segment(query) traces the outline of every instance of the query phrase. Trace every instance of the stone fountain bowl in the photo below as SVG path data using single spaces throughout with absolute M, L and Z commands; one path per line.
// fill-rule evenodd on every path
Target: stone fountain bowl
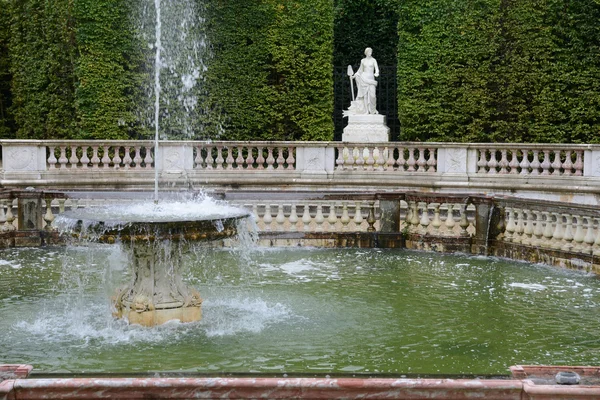
M 172 212 L 155 209 L 148 207 L 147 213 L 133 211 L 127 208 L 109 207 L 103 207 L 73 210 L 62 213 L 55 222 L 55 226 L 62 232 L 81 238 L 106 243 L 134 241 L 151 241 L 160 240 L 211 241 L 228 238 L 236 235 L 238 222 L 249 217 L 249 213 L 244 210 L 229 207 L 225 210 L 201 212 L 192 208 L 183 212 Z

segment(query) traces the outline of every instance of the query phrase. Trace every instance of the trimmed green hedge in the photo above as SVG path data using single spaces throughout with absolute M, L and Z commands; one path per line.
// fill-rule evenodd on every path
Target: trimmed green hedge
M 399 110 L 403 140 L 423 140 L 485 142 L 600 142 L 600 24 L 600 7 L 591 0 L 572 1 L 562 0 L 469 0 L 459 2 L 451 0 L 405 0 L 400 7 L 398 64 Z
M 211 108 L 224 112 L 220 125 L 226 138 L 244 140 L 252 139 L 273 140 L 331 140 L 333 136 L 333 86 L 332 63 L 333 22 L 332 13 L 333 4 L 331 0 L 292 1 L 246 1 L 233 4 L 215 0 L 210 2 L 207 33 L 215 55 L 208 68 L 206 82 Z

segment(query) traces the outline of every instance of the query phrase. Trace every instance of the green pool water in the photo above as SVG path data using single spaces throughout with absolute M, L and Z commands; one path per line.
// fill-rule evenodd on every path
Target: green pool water
M 202 321 L 189 324 L 171 323 L 154 329 L 132 326 L 111 318 L 109 296 L 128 278 L 123 255 L 116 246 L 98 245 L 85 247 L 8 250 L 0 252 L 0 363 L 29 363 L 42 373 L 128 373 L 160 371 L 214 373 L 297 374 L 505 374 L 509 366 L 517 364 L 549 364 L 600 365 L 600 281 L 596 276 L 574 271 L 489 258 L 431 254 L 403 250 L 351 249 L 264 249 L 236 252 L 219 249 L 206 249 L 188 254 L 186 280 L 199 289 L 204 299 Z

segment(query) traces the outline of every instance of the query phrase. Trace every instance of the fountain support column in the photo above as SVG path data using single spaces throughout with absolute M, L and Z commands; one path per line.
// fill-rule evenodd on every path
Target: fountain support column
M 184 243 L 167 241 L 139 240 L 134 239 L 123 246 L 128 255 L 129 262 L 133 275 L 130 285 L 119 290 L 114 300 L 114 317 L 127 319 L 129 323 L 150 326 L 160 325 L 172 320 L 178 320 L 182 322 L 193 322 L 201 319 L 201 306 L 202 300 L 198 291 L 184 284 L 181 276 L 182 254 L 186 247 Z

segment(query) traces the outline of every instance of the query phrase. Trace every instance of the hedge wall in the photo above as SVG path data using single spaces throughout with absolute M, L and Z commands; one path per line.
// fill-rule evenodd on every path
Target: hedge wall
M 220 125 L 228 139 L 301 140 L 330 140 L 334 137 L 332 120 L 333 102 L 332 48 L 333 34 L 332 0 L 293 1 L 289 0 L 254 0 L 234 3 L 212 0 L 208 9 L 208 34 L 215 56 L 208 68 L 206 82 L 212 109 L 222 110 L 223 117 Z
M 0 11 L 0 135 L 24 138 L 68 138 L 113 139 L 152 137 L 153 132 L 149 116 L 152 92 L 150 65 L 153 55 L 152 40 L 146 35 L 149 29 L 131 16 L 151 16 L 153 3 L 141 0 L 0 0 L 5 5 Z M 194 30 L 206 20 L 205 34 L 215 57 L 205 57 L 206 71 L 202 70 L 200 88 L 193 88 L 200 108 L 193 115 L 193 138 L 204 138 L 304 140 L 331 139 L 333 134 L 332 50 L 333 34 L 333 0 L 278 1 L 274 0 L 234 2 L 218 0 L 196 0 L 198 6 L 206 15 L 198 16 Z M 180 139 L 190 134 L 180 124 L 181 112 L 173 108 L 174 103 L 166 93 L 161 104 L 164 118 L 179 113 L 178 121 L 163 119 L 165 131 Z M 170 76 L 165 72 L 164 88 L 181 78 Z M 178 8 L 178 3 L 163 4 Z M 178 25 L 169 22 L 164 28 Z
M 600 6 L 592 0 L 571 1 L 565 0 L 407 0 L 400 3 L 398 83 L 399 89 L 399 109 L 403 140 L 545 142 L 600 142 L 600 24 Z

